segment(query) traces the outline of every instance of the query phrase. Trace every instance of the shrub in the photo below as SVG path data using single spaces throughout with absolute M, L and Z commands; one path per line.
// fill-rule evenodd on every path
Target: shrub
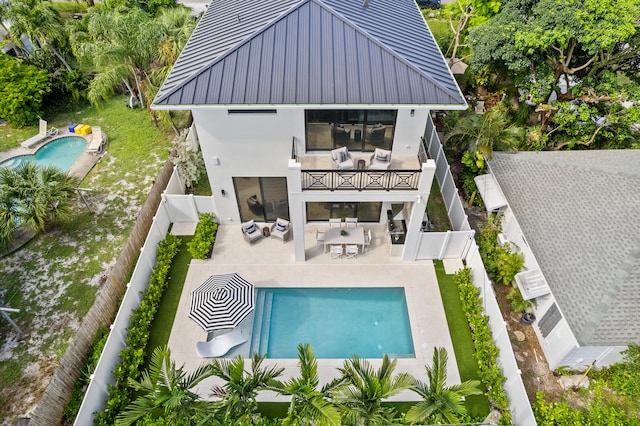
M 45 95 L 51 91 L 50 75 L 47 71 L 41 70 L 34 66 L 26 64 L 8 55 L 0 54 L 0 117 L 5 119 L 15 127 L 22 127 L 29 124 L 37 124 L 38 117 L 42 115 L 42 106 Z
M 456 273 L 454 277 L 454 283 L 458 286 L 463 310 L 470 328 L 475 348 L 475 356 L 478 361 L 478 371 L 481 381 L 486 386 L 488 399 L 493 406 L 502 412 L 501 424 L 511 424 L 511 414 L 509 410 L 509 401 L 503 388 L 506 379 L 498 363 L 499 350 L 495 345 L 489 325 L 489 317 L 483 314 L 482 300 L 479 296 L 480 290 L 474 286 L 470 268 L 464 268 Z
M 163 293 L 168 284 L 168 275 L 173 259 L 178 252 L 181 241 L 178 237 L 169 234 L 159 243 L 156 264 L 150 278 L 148 288 L 144 291 L 142 300 L 139 307 L 134 310 L 131 316 L 125 348 L 120 353 L 121 359 L 112 372 L 116 385 L 109 385 L 109 398 L 107 402 L 107 409 L 101 413 L 97 413 L 94 419 L 94 425 L 106 426 L 115 424 L 116 416 L 132 401 L 128 385 L 129 379 L 138 380 L 140 376 L 149 335 L 149 330 Z
M 516 251 L 518 248 L 512 245 L 500 246 L 497 237 L 501 230 L 501 224 L 495 219 L 489 218 L 489 220 L 481 230 L 477 238 L 478 247 L 486 269 L 489 276 L 493 281 L 505 284 L 509 284 L 513 282 L 515 275 L 523 269 L 524 265 L 524 255 Z
M 193 239 L 187 245 L 189 253 L 196 259 L 206 259 L 210 254 L 215 240 L 218 227 L 218 223 L 214 222 L 215 216 L 212 214 L 199 214 L 199 221 L 197 225 Z

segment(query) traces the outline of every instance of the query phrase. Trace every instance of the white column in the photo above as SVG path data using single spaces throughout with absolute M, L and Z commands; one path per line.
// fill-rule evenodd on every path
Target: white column
M 405 222 L 407 228 L 403 253 L 402 257 L 404 261 L 413 261 L 416 259 L 418 248 L 420 241 L 420 231 L 433 179 L 435 175 L 436 165 L 434 159 L 429 159 L 427 162 L 422 164 L 422 170 L 421 177 L 409 220 Z
M 305 203 L 302 195 L 301 182 L 301 164 L 290 158 L 288 166 L 287 179 L 288 196 L 290 219 L 293 236 L 295 260 L 298 262 L 305 262 L 305 243 L 304 239 L 305 217 Z

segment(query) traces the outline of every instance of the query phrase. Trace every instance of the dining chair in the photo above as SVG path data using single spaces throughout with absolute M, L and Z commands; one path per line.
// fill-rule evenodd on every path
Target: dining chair
M 371 229 L 368 229 L 365 233 L 364 245 L 363 249 L 365 250 L 369 250 L 368 249 L 371 244 L 372 238 L 372 234 Z
M 359 250 L 358 249 L 358 245 L 354 245 L 350 244 L 345 246 L 345 251 L 347 258 L 356 258 L 358 254 Z
M 357 227 L 358 221 L 358 219 L 354 217 L 346 217 L 345 220 L 345 226 L 348 227 Z
M 329 221 L 329 226 L 332 227 L 341 227 L 342 225 L 342 219 L 340 218 L 330 218 Z
M 319 245 L 324 245 L 325 237 L 325 233 L 318 230 L 316 230 L 316 243 Z
M 343 254 L 343 246 L 341 245 L 332 244 L 331 246 L 330 244 L 330 250 L 331 258 L 333 259 L 341 257 Z

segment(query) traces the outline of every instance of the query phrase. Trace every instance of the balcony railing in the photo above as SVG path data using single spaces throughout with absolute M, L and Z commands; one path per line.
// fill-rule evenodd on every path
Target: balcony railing
M 302 190 L 355 190 L 359 191 L 368 190 L 417 190 L 421 177 L 421 170 L 385 170 L 381 171 L 369 170 L 301 170 L 302 186 Z

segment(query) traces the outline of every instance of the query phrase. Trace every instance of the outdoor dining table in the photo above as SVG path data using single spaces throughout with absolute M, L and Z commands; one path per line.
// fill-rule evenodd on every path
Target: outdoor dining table
M 328 245 L 346 245 L 351 244 L 360 245 L 362 252 L 364 249 L 364 245 L 365 241 L 364 230 L 363 226 L 358 226 L 349 228 L 343 227 L 339 228 L 337 227 L 325 229 L 324 248 L 325 252 Z M 347 235 L 341 235 L 341 231 L 346 231 Z

